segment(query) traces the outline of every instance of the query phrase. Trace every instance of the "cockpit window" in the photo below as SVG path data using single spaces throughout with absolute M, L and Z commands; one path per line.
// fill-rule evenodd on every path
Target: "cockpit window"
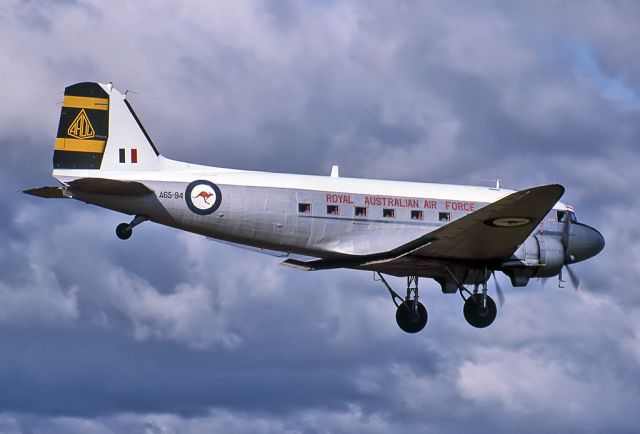
M 576 214 L 572 211 L 557 211 L 557 218 L 559 222 L 563 222 L 568 218 L 570 222 L 577 222 Z

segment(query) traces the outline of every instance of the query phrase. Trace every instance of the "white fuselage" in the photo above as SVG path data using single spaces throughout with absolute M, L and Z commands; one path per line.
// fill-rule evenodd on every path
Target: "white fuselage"
M 79 178 L 101 178 L 140 182 L 154 192 L 142 198 L 82 193 L 75 193 L 74 197 L 99 206 L 133 215 L 145 215 L 152 221 L 221 240 L 262 248 L 306 255 L 324 257 L 335 255 L 363 255 L 383 252 L 404 244 L 502 198 L 514 191 L 505 189 L 394 181 L 242 171 L 178 163 L 161 157 L 165 169 L 154 171 L 118 171 L 54 170 L 54 177 L 64 184 Z M 194 214 L 187 205 L 186 191 L 189 184 L 197 180 L 208 181 L 218 186 L 221 194 L 219 207 L 209 215 Z M 567 206 L 559 202 L 554 209 L 567 210 Z

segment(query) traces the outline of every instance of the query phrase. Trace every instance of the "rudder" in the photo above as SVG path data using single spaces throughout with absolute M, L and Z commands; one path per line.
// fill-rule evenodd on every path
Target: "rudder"
M 109 131 L 109 95 L 98 83 L 78 83 L 65 88 L 64 97 L 56 139 L 53 158 L 53 169 L 100 169 Z

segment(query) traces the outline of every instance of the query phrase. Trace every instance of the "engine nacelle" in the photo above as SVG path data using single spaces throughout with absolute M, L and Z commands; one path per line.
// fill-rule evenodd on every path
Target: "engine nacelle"
M 519 247 L 513 255 L 511 259 L 502 263 L 501 270 L 510 277 L 512 285 L 516 287 L 526 286 L 532 277 L 549 277 L 558 275 L 565 261 L 565 252 L 560 238 L 556 236 L 544 235 L 529 236 Z M 434 279 L 440 284 L 443 293 L 454 293 L 458 291 L 456 281 L 466 285 L 486 282 L 490 275 L 485 269 L 473 269 L 465 267 L 450 266 L 450 270 L 455 275 L 455 280 L 448 276 Z
M 564 248 L 561 241 L 557 236 L 541 235 L 535 235 L 527 238 L 523 244 L 518 248 L 514 254 L 514 258 L 517 262 L 510 261 L 504 264 L 503 270 L 511 279 L 513 286 L 525 286 L 531 277 L 549 277 L 557 275 L 560 271 L 565 261 L 565 255 Z

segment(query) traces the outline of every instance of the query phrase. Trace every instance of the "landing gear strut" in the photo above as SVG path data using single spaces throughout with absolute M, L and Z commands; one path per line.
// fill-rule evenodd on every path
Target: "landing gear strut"
M 148 220 L 147 216 L 136 215 L 134 219 L 129 223 L 122 223 L 117 226 L 115 231 L 118 238 L 122 240 L 126 240 L 130 238 L 134 227 Z
M 393 301 L 397 308 L 396 313 L 396 321 L 399 327 L 404 331 L 408 333 L 416 333 L 422 330 L 426 325 L 428 318 L 427 310 L 423 304 L 418 301 L 418 276 L 407 276 L 407 285 L 406 296 L 404 299 L 391 288 L 381 273 L 376 272 L 380 280 L 385 285 L 391 296 Z

